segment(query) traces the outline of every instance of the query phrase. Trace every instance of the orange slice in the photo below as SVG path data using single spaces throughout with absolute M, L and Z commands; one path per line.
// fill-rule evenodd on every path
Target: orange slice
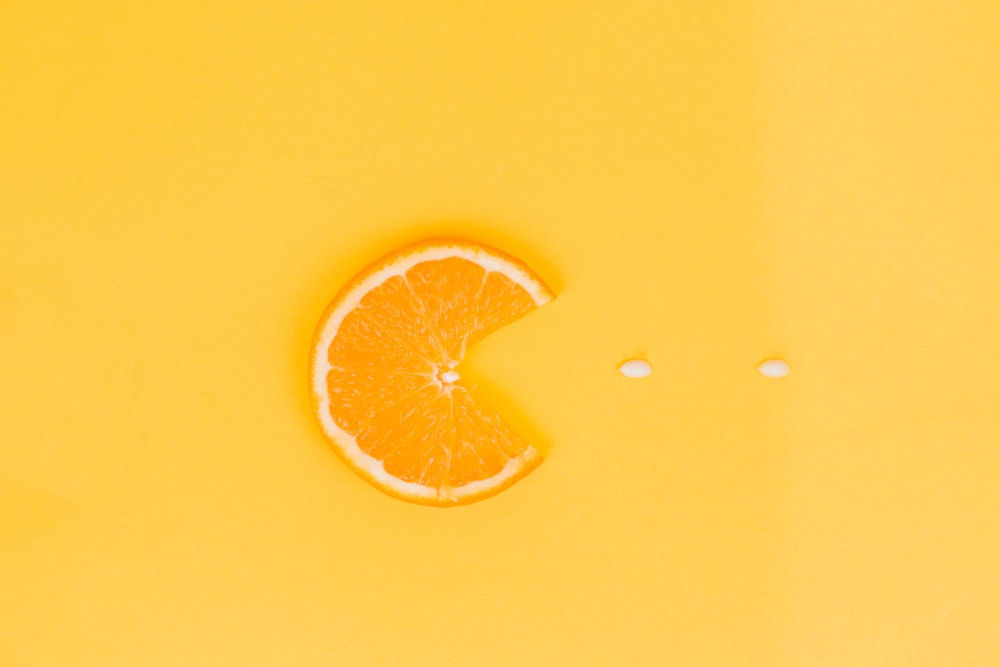
M 493 410 L 477 401 L 461 380 L 460 365 L 470 345 L 555 298 L 553 292 L 524 263 L 492 247 L 455 240 L 437 240 L 420 243 L 391 253 L 358 274 L 331 303 L 318 325 L 312 347 L 311 374 L 314 408 L 322 428 L 335 449 L 357 473 L 388 494 L 417 503 L 442 506 L 466 504 L 495 494 L 522 478 L 542 461 L 540 453 L 517 436 Z

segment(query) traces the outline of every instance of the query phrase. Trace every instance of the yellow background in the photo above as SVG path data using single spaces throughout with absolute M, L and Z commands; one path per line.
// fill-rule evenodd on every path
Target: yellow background
M 0 13 L 0 666 L 333 665 L 1000 665 L 1000 262 L 1000 4 L 985 1 L 513 2 L 1 1 Z M 491 242 L 525 259 L 557 289 L 560 299 L 481 344 L 467 365 L 500 407 L 551 452 L 544 466 L 506 493 L 471 507 L 439 511 L 398 502 L 368 487 L 331 454 L 309 412 L 306 373 L 311 330 L 335 290 L 367 262 L 405 242 L 442 233 Z M 646 355 L 655 367 L 648 381 L 625 381 L 614 367 L 631 355 Z M 771 355 L 785 356 L 794 369 L 787 381 L 764 380 L 753 368 Z

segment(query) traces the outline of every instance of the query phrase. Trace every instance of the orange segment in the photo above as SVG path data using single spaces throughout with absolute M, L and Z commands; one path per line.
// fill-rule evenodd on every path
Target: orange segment
M 480 299 L 477 329 L 470 342 L 475 342 L 509 323 L 525 315 L 537 306 L 530 294 L 503 274 L 490 273 L 487 277 Z
M 476 403 L 468 392 L 459 390 L 452 393 L 456 431 L 456 447 L 453 454 L 454 460 L 449 481 L 457 486 L 496 475 L 512 460 L 516 460 L 528 447 L 516 434 L 511 431 L 497 414 L 486 407 Z
M 363 477 L 390 495 L 425 504 L 446 505 L 467 503 L 495 494 L 529 473 L 542 460 L 538 452 L 518 437 L 493 410 L 478 403 L 461 381 L 459 367 L 469 345 L 553 299 L 552 291 L 521 262 L 493 248 L 460 241 L 430 241 L 395 252 L 363 271 L 337 296 L 320 322 L 312 349 L 312 383 L 315 408 L 321 426 L 337 452 Z
M 487 273 L 483 267 L 462 258 L 448 258 L 443 260 L 423 262 L 408 270 L 405 276 L 414 294 L 419 300 L 428 323 L 442 345 L 449 359 L 455 361 L 461 360 L 464 355 L 468 337 L 476 328 L 479 307 L 478 303 Z

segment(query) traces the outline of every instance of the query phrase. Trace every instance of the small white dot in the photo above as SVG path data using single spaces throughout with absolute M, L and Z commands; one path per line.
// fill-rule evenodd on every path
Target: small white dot
M 761 363 L 757 369 L 763 376 L 771 378 L 781 378 L 787 376 L 790 371 L 790 366 L 785 360 L 779 359 L 768 359 Z
M 457 371 L 453 370 L 447 370 L 441 374 L 441 380 L 445 383 L 454 383 L 460 379 L 460 375 Z
M 618 369 L 624 376 L 631 378 L 641 378 L 649 376 L 651 372 L 651 366 L 647 361 L 639 359 L 626 360 Z

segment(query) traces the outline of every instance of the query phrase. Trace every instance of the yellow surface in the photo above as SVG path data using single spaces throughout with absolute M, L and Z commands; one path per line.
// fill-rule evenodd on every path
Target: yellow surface
M 0 663 L 5 667 L 336 665 L 1000 665 L 1000 304 L 1000 121 L 1000 5 L 994 2 L 364 2 L 38 2 L 0 1 L 0 551 Z M 493 243 L 525 259 L 561 293 L 557 301 L 481 344 L 468 365 L 502 407 L 551 452 L 546 464 L 496 499 L 450 511 L 408 505 L 372 490 L 328 450 L 309 412 L 306 359 L 312 327 L 337 288 L 370 259 L 407 241 L 444 232 Z M 655 365 L 650 379 L 629 382 L 614 371 L 621 359 L 640 353 Z M 753 367 L 774 354 L 793 365 L 788 380 L 764 380 Z

